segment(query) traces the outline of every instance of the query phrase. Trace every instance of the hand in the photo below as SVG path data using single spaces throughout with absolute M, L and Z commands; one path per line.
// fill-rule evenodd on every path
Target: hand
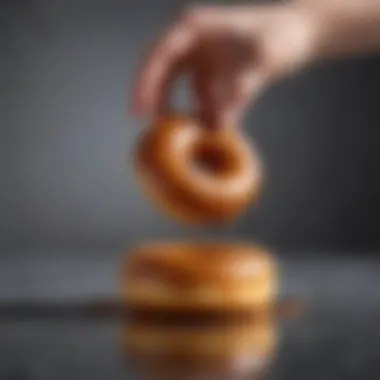
M 312 14 L 304 7 L 290 3 L 285 5 L 220 7 L 222 6 L 197 7 L 184 13 L 180 19 L 170 28 L 153 48 L 139 75 L 134 95 L 134 111 L 142 114 L 159 112 L 165 105 L 166 93 L 176 75 L 186 71 L 192 73 L 192 82 L 200 112 L 218 125 L 236 125 L 249 101 L 259 94 L 261 90 L 275 79 L 299 68 L 314 58 L 319 29 Z

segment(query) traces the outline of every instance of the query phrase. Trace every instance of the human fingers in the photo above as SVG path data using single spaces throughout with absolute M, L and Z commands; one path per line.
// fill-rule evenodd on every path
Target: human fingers
M 195 30 L 183 23 L 174 26 L 168 30 L 158 43 L 154 45 L 147 59 L 142 65 L 136 83 L 133 95 L 133 111 L 136 113 L 146 113 L 153 112 L 158 106 L 159 100 L 168 82 L 168 78 L 172 76 L 172 72 L 178 64 L 181 59 L 191 48 L 195 40 Z

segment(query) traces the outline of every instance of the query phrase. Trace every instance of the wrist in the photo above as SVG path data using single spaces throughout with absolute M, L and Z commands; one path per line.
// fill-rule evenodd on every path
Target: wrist
M 311 0 L 299 0 L 298 4 L 308 9 L 316 27 L 317 34 L 315 50 L 316 58 L 320 59 L 367 53 L 380 49 L 380 1 L 376 0 Z

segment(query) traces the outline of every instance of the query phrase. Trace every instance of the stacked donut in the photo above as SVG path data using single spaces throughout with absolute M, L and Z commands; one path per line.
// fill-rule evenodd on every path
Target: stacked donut
M 263 247 L 240 243 L 180 242 L 154 242 L 138 245 L 129 253 L 123 266 L 122 280 L 123 298 L 131 308 L 160 311 L 187 312 L 207 312 L 215 314 L 229 312 L 236 310 L 241 314 L 245 314 L 270 309 L 276 294 L 276 281 L 277 273 L 276 266 L 270 255 Z
M 123 343 L 127 357 L 135 368 L 149 380 L 202 380 L 235 380 L 261 377 L 269 368 L 277 347 L 277 328 L 274 304 L 277 278 L 276 266 L 265 248 L 253 245 L 232 243 L 180 242 L 153 242 L 139 245 L 132 249 L 122 267 L 122 295 L 131 312 L 124 326 Z

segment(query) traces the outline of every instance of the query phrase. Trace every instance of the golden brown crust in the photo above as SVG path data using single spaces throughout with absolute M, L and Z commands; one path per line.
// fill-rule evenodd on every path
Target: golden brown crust
M 190 117 L 171 116 L 164 120 L 161 120 L 141 138 L 136 156 L 135 171 L 147 194 L 152 198 L 166 211 L 178 218 L 187 222 L 200 223 L 223 222 L 237 216 L 258 195 L 261 185 L 261 164 L 253 149 L 247 143 L 243 135 L 233 129 L 218 131 L 206 130 L 199 125 L 196 120 Z
M 150 306 L 177 309 L 196 309 L 205 310 L 216 309 L 221 310 L 229 309 L 266 308 L 274 299 L 276 291 L 277 273 L 277 268 L 270 254 L 263 248 L 255 245 L 215 242 L 157 242 L 143 244 L 134 248 L 123 266 L 122 279 L 122 288 L 125 301 L 136 307 Z
M 258 245 L 250 245 L 242 243 L 231 243 L 199 241 L 197 242 L 166 242 L 162 241 L 137 245 L 132 251 L 129 270 L 130 272 L 142 269 L 146 269 L 154 271 L 165 270 L 175 272 L 181 277 L 190 277 L 204 281 L 247 281 L 264 276 L 272 269 L 273 262 L 267 250 Z

